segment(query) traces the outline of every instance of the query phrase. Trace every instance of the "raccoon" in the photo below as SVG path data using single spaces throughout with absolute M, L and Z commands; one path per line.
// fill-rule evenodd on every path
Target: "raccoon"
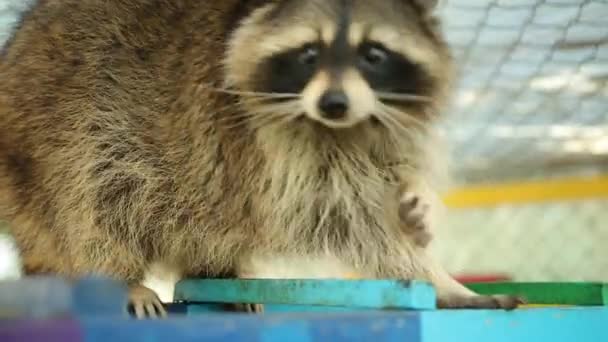
M 131 301 L 139 318 L 165 314 L 157 294 L 142 284 L 156 273 L 174 282 L 184 277 L 232 275 L 243 278 L 339 278 L 351 275 L 368 278 L 425 279 L 436 285 L 439 307 L 514 308 L 519 298 L 479 296 L 453 280 L 403 225 L 421 226 L 409 214 L 417 205 L 399 205 L 403 192 L 417 193 L 419 184 L 431 184 L 434 127 L 449 97 L 454 65 L 433 13 L 434 1 L 412 0 L 234 0 L 212 1 L 184 0 L 38 0 L 2 52 L 0 72 L 0 215 L 9 219 L 22 254 L 26 274 L 51 273 L 73 278 L 94 272 L 126 281 L 131 287 Z

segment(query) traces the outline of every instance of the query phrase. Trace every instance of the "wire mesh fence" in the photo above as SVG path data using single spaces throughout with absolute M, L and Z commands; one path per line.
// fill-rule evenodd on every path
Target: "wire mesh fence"
M 451 111 L 442 127 L 450 145 L 453 158 L 451 170 L 457 184 L 464 185 L 480 183 L 552 178 L 565 175 L 583 176 L 608 171 L 608 0 L 443 0 L 438 9 L 459 67 L 460 80 Z M 469 209 L 450 210 L 443 226 L 438 229 L 438 241 L 434 248 L 452 272 L 459 273 L 507 273 L 520 280 L 608 280 L 608 249 L 602 246 L 608 239 L 608 200 L 584 201 Z M 17 22 L 17 14 L 25 9 L 30 1 L 18 0 L 0 0 L 0 43 L 9 36 L 11 27 Z
M 515 205 L 505 205 L 490 209 L 451 210 L 448 216 L 448 223 L 442 229 L 436 242 L 435 251 L 449 270 L 454 274 L 497 275 L 507 276 L 518 281 L 608 281 L 608 225 L 607 200 L 591 200 L 587 201 L 569 201 L 519 206 Z
M 440 12 L 444 22 L 444 29 L 452 46 L 460 68 L 460 84 L 451 112 L 443 128 L 452 148 L 452 172 L 457 182 L 464 184 L 553 178 L 568 175 L 583 176 L 605 172 L 608 164 L 608 0 L 446 0 L 441 3 Z M 608 201 L 604 200 L 583 201 L 461 210 L 452 210 L 440 231 L 441 240 L 436 247 L 449 269 L 458 273 L 507 273 L 520 280 L 608 280 L 608 249 L 603 246 L 608 240 Z
M 442 2 L 440 12 L 444 22 L 444 28 L 460 66 L 461 82 L 452 112 L 444 128 L 459 159 L 452 169 L 458 180 L 473 182 L 528 177 L 545 177 L 559 173 L 577 173 L 584 167 L 592 171 L 605 169 L 608 152 L 608 112 L 606 108 L 608 91 L 608 2 L 604 0 L 494 0 L 490 1 L 470 0 L 447 0 Z

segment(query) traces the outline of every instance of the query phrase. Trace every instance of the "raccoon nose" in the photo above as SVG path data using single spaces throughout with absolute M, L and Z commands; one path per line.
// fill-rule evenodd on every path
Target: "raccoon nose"
M 319 102 L 319 108 L 321 112 L 321 116 L 326 119 L 335 120 L 341 119 L 345 118 L 347 113 L 348 107 L 348 99 L 345 93 L 341 91 L 327 91 L 321 98 Z

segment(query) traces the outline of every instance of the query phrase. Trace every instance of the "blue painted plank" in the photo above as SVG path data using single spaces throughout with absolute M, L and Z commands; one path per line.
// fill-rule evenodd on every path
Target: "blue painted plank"
M 51 320 L 53 319 L 39 320 L 23 319 L 21 320 L 0 320 L 0 341 L 5 342 L 21 342 L 25 341 L 30 342 L 79 342 L 84 341 L 82 330 L 78 322 L 70 320 Z
M 409 341 L 420 342 L 419 317 L 414 313 L 388 313 L 379 312 L 362 314 L 288 314 L 278 315 L 216 314 L 185 318 L 174 318 L 158 321 L 121 320 L 104 318 L 88 318 L 82 320 L 86 342 L 99 342 L 174 341 L 178 342 L 201 341 L 223 341 L 296 342 L 329 341 L 335 342 L 348 341 Z
M 0 341 L 66 341 L 70 342 L 87 341 L 95 342 L 116 341 L 173 341 L 177 342 L 196 341 L 252 341 L 267 342 L 302 341 L 408 341 L 437 342 L 452 341 L 523 342 L 550 341 L 554 342 L 587 341 L 608 341 L 608 307 L 592 308 L 544 309 L 527 309 L 508 312 L 498 310 L 490 311 L 462 311 L 458 310 L 390 313 L 383 311 L 351 313 L 268 314 L 264 315 L 236 314 L 212 314 L 163 320 L 140 321 L 127 319 L 89 316 L 79 322 L 50 320 L 0 321 Z
M 0 318 L 7 318 L 28 317 L 39 318 L 70 314 L 72 308 L 72 294 L 71 287 L 65 280 L 53 277 L 44 277 L 40 276 L 0 282 Z
M 75 283 L 72 288 L 72 314 L 79 316 L 85 316 L 89 315 L 94 316 L 98 315 L 128 317 L 128 291 L 126 285 L 120 282 L 104 278 L 94 277 L 88 277 L 80 280 Z
M 94 277 L 84 278 L 71 284 L 63 279 L 52 277 L 26 277 L 19 280 L 0 282 L 0 317 L 13 318 L 40 318 L 59 317 L 69 315 L 113 315 L 127 317 L 127 288 L 122 283 L 102 278 Z
M 517 341 L 524 342 L 549 341 L 553 342 L 594 341 L 601 342 L 608 341 L 608 307 L 585 308 L 577 307 L 575 308 L 564 308 L 522 309 L 509 312 L 503 311 L 434 311 L 422 313 L 422 340 L 426 342 L 467 341 L 510 342 Z
M 175 299 L 190 302 L 213 303 L 250 303 L 325 306 L 340 306 L 358 308 L 385 309 L 434 309 L 436 305 L 435 290 L 430 284 L 419 282 L 409 282 L 393 280 L 238 280 L 213 279 L 200 280 L 193 279 L 182 281 L 176 285 Z

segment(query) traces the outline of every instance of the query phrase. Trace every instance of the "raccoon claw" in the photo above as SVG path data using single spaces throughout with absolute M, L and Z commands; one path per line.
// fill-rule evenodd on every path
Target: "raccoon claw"
M 425 220 L 429 207 L 427 204 L 422 203 L 419 197 L 412 194 L 407 194 L 401 202 L 399 208 L 399 214 L 403 229 L 404 232 L 412 237 L 416 245 L 424 248 L 429 244 L 432 239 L 432 235 L 429 231 Z
M 134 286 L 129 289 L 129 307 L 137 319 L 147 319 L 149 318 L 154 319 L 167 317 L 167 313 L 162 303 L 155 292 L 143 286 L 139 285 L 138 286 Z
M 446 298 L 439 298 L 437 304 L 440 309 L 492 309 L 513 310 L 517 308 L 518 306 L 527 303 L 522 297 L 504 295 L 486 296 L 479 295 L 477 296 L 457 296 Z
M 234 307 L 237 312 L 256 313 L 260 314 L 265 312 L 264 311 L 264 305 L 262 304 L 234 304 Z

